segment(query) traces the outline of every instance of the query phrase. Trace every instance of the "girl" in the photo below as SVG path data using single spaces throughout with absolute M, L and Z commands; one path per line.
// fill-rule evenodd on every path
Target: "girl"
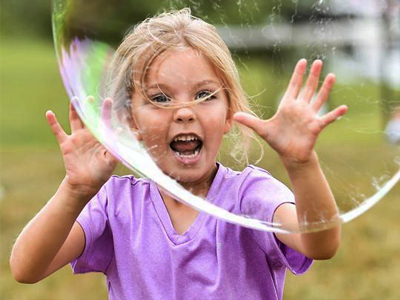
M 318 109 L 326 102 L 335 79 L 334 75 L 328 74 L 312 105 L 311 100 L 316 91 L 322 66 L 321 60 L 313 62 L 305 88 L 300 92 L 307 62 L 299 60 L 277 114 L 267 121 L 240 111 L 249 111 L 234 63 L 227 48 L 212 26 L 191 16 L 189 8 L 177 12 L 165 13 L 143 22 L 128 35 L 118 50 L 114 68 L 115 88 L 113 94 L 116 109 L 128 108 L 132 126 L 161 169 L 191 191 L 232 212 L 244 214 L 258 203 L 269 203 L 262 217 L 267 221 L 296 224 L 318 220 L 322 210 L 328 220 L 333 220 L 337 214 L 337 207 L 313 149 L 319 133 L 329 124 L 347 112 L 347 106 L 341 106 L 322 117 L 317 117 Z M 55 195 L 22 232 L 15 243 L 10 260 L 13 275 L 17 281 L 27 283 L 38 282 L 70 262 L 75 273 L 102 272 L 107 275 L 109 299 L 282 299 L 286 268 L 297 274 L 305 273 L 313 259 L 329 259 L 336 253 L 340 240 L 340 227 L 307 234 L 275 234 L 252 230 L 222 221 L 183 205 L 158 188 L 151 180 L 131 177 L 110 177 L 117 163 L 116 159 L 96 141 L 84 126 L 71 105 L 70 110 L 71 136 L 64 132 L 51 111 L 47 113 L 47 120 L 60 146 L 66 170 L 66 175 Z M 264 170 L 251 166 L 238 173 L 215 162 L 223 135 L 230 131 L 234 122 L 257 132 L 279 155 L 292 181 L 294 194 Z M 128 106 L 123 100 L 127 94 L 129 101 Z M 106 100 L 109 107 L 112 100 Z

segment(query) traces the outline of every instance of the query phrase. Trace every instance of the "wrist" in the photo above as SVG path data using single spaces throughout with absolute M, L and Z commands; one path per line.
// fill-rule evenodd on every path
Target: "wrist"
M 70 183 L 68 176 L 66 176 L 61 183 L 59 188 L 57 192 L 61 194 L 67 199 L 69 203 L 74 204 L 78 206 L 83 208 L 93 197 L 98 192 L 90 189 L 86 189 L 75 185 Z
M 318 157 L 315 151 L 313 150 L 308 159 L 304 160 L 298 160 L 290 157 L 286 157 L 282 156 L 280 158 L 286 169 L 289 173 L 294 172 L 303 172 L 310 169 L 317 167 L 319 168 L 319 164 Z

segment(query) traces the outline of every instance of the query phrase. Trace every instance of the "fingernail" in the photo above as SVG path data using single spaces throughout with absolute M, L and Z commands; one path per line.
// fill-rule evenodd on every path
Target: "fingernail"
M 88 102 L 91 104 L 95 102 L 95 98 L 91 95 L 87 97 L 86 100 Z
M 80 100 L 75 96 L 71 98 L 71 103 L 73 104 L 78 102 Z

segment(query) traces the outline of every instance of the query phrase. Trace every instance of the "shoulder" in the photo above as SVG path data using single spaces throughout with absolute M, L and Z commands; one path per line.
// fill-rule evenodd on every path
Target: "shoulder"
M 234 170 L 221 164 L 222 163 L 218 163 L 218 170 L 217 177 L 221 177 L 225 180 L 232 181 L 244 181 L 249 177 L 257 177 L 272 178 L 272 175 L 267 171 L 261 168 L 251 165 L 247 166 L 246 168 L 241 171 Z
M 253 216 L 257 216 L 258 219 L 262 218 L 264 220 L 272 220 L 273 213 L 280 204 L 287 202 L 294 202 L 294 196 L 290 189 L 281 182 L 275 178 L 267 171 L 259 167 L 250 165 L 240 172 L 232 170 L 223 166 L 220 166 L 223 179 L 219 187 L 224 194 L 231 199 L 235 199 L 237 209 L 242 214 Z
M 244 176 L 252 178 L 258 178 L 271 179 L 275 180 L 275 179 L 271 174 L 271 173 L 264 169 L 253 165 L 248 165 L 243 171 L 242 173 L 243 175 Z
M 133 185 L 148 184 L 149 182 L 150 181 L 146 178 L 138 178 L 133 175 L 112 175 L 106 184 L 109 184 L 126 185 L 124 184 Z
M 102 202 L 105 207 L 110 205 L 115 206 L 127 205 L 131 201 L 124 201 L 125 198 L 129 200 L 145 198 L 150 194 L 151 184 L 151 180 L 144 178 L 137 178 L 132 175 L 121 176 L 113 175 L 105 184 L 96 196 Z
M 294 202 L 294 197 L 292 191 L 284 184 L 277 179 L 272 176 L 269 172 L 261 168 L 255 166 L 249 165 L 244 171 L 245 179 L 242 185 L 242 192 L 245 197 L 259 198 L 263 200 L 268 201 L 277 205 L 283 202 Z
M 287 186 L 277 179 L 270 173 L 262 168 L 250 165 L 243 170 L 243 176 L 245 177 L 244 182 L 244 186 L 253 188 L 258 187 L 266 188 L 270 193 L 283 193 L 287 194 L 287 193 L 291 194 L 290 190 Z
M 278 190 L 282 189 L 288 192 L 290 191 L 285 185 L 271 175 L 271 173 L 266 170 L 256 166 L 252 165 L 247 166 L 243 171 L 235 171 L 231 169 L 220 164 L 219 166 L 221 175 L 220 175 L 223 179 L 224 184 L 230 185 L 234 185 L 239 188 L 239 190 L 243 192 L 249 188 L 261 187 Z
M 268 202 L 269 210 L 280 203 L 285 202 L 293 202 L 293 196 L 290 190 L 282 183 L 276 179 L 267 171 L 261 168 L 251 165 L 247 167 L 242 171 L 236 171 L 219 164 L 218 172 L 213 182 L 209 195 L 209 199 L 215 204 L 229 211 L 234 211 L 241 214 L 245 213 L 249 215 L 248 207 L 264 207 Z
M 122 191 L 126 189 L 137 189 L 148 188 L 150 185 L 150 180 L 145 178 L 136 178 L 135 176 L 131 175 L 117 176 L 119 175 L 113 175 L 109 179 L 104 186 L 104 187 L 108 192 L 113 191 L 113 192 Z

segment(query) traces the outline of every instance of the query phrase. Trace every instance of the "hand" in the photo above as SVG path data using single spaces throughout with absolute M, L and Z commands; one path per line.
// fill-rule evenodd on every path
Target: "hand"
M 117 159 L 110 154 L 93 136 L 88 129 L 84 126 L 72 104 L 70 104 L 69 118 L 71 129 L 71 134 L 67 135 L 61 127 L 53 112 L 49 111 L 45 114 L 51 129 L 57 140 L 62 154 L 66 172 L 65 182 L 74 194 L 87 200 L 94 196 L 111 175 L 117 164 Z M 109 99 L 105 99 L 103 106 L 103 117 L 107 115 L 107 109 L 109 109 L 113 102 Z
M 323 63 L 319 60 L 316 60 L 311 67 L 310 73 L 304 89 L 300 92 L 304 75 L 306 71 L 307 63 L 305 59 L 301 59 L 297 64 L 286 92 L 276 113 L 270 120 L 262 120 L 254 116 L 241 112 L 234 114 L 234 120 L 253 129 L 259 135 L 279 154 L 284 163 L 294 164 L 305 163 L 311 159 L 316 141 L 319 135 L 325 127 L 347 112 L 347 106 L 343 105 L 333 110 L 321 117 L 317 116 L 319 110 L 329 97 L 329 95 L 335 81 L 335 77 L 332 73 L 327 75 L 320 89 L 314 102 L 311 101 L 316 92 Z

